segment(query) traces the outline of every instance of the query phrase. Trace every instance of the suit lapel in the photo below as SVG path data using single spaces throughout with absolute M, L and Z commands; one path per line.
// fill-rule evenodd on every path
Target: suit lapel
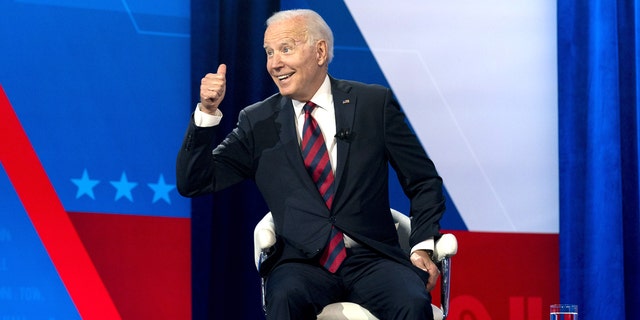
M 331 78 L 332 95 L 333 95 L 336 123 L 336 132 L 338 133 L 344 130 L 352 131 L 354 120 L 356 105 L 356 96 L 350 93 L 351 87 L 348 83 Z M 340 182 L 343 175 L 346 163 L 349 156 L 350 143 L 349 139 L 337 139 L 337 160 L 335 186 L 337 191 L 339 191 Z M 336 192 L 336 197 L 339 195 Z
M 307 188 L 317 193 L 319 201 L 325 202 L 317 191 L 317 188 L 311 177 L 306 170 L 302 156 L 298 139 L 298 135 L 295 123 L 295 114 L 291 99 L 284 97 L 281 98 L 279 105 L 280 111 L 275 121 L 277 126 L 280 128 L 279 133 L 283 148 L 290 165 L 301 180 L 303 185 Z
M 277 107 L 280 111 L 275 124 L 280 127 L 279 134 L 289 162 L 303 182 L 306 187 L 311 189 L 316 190 L 315 184 L 305 169 L 299 145 L 295 123 L 295 116 L 292 104 L 291 99 L 282 97 Z M 337 80 L 330 78 L 336 119 L 336 132 L 346 129 L 352 132 L 350 139 L 356 133 L 352 131 L 355 115 L 356 103 L 357 97 L 350 92 L 352 87 L 346 82 Z M 337 153 L 337 162 L 335 178 L 336 198 L 339 198 L 340 182 L 349 156 L 350 144 L 349 139 L 336 139 Z M 322 200 L 319 193 L 318 194 L 319 199 Z M 334 208 L 336 203 L 334 200 Z
M 276 120 L 276 124 L 279 128 L 280 141 L 282 142 L 284 150 L 291 165 L 295 167 L 296 171 L 303 175 L 308 176 L 304 164 L 301 154 L 296 130 L 294 108 L 293 110 L 291 99 L 283 97 L 282 98 L 279 105 L 280 111 Z

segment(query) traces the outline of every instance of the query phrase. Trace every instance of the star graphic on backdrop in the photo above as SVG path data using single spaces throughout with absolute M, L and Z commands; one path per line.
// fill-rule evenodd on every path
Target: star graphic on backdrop
M 157 183 L 149 183 L 148 186 L 154 191 L 153 204 L 160 199 L 165 201 L 171 205 L 171 201 L 169 195 L 170 191 L 175 188 L 175 185 L 170 184 L 166 184 L 164 178 L 162 174 L 160 174 L 159 178 Z
M 86 194 L 90 198 L 95 200 L 95 195 L 94 197 L 93 188 L 101 181 L 97 180 L 91 180 L 86 169 L 84 169 L 81 179 L 70 179 L 78 188 L 76 195 L 76 199 Z
M 139 184 L 137 183 L 128 181 L 124 170 L 119 181 L 110 181 L 111 185 L 116 188 L 117 191 L 115 197 L 115 201 L 119 200 L 123 196 L 127 198 L 129 201 L 133 202 L 132 193 L 131 195 L 131 190 Z

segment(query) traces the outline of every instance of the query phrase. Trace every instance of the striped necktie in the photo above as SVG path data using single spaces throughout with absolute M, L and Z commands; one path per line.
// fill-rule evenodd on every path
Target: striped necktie
M 334 197 L 334 175 L 332 170 L 328 151 L 320 128 L 311 114 L 313 110 L 317 105 L 310 101 L 304 105 L 305 119 L 303 127 L 303 134 L 301 147 L 305 165 L 327 207 L 331 209 Z M 331 272 L 334 273 L 346 257 L 346 252 L 343 233 L 332 226 L 329 242 L 326 247 L 320 259 L 320 263 Z

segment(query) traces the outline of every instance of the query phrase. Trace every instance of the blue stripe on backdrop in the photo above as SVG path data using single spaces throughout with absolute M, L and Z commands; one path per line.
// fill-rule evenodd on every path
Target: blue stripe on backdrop
M 603 1 L 559 0 L 558 7 L 560 170 L 560 271 L 561 302 L 579 304 L 580 319 L 635 319 L 640 312 L 640 276 L 640 229 L 638 163 L 639 136 L 638 67 L 638 55 L 640 15 L 640 1 Z

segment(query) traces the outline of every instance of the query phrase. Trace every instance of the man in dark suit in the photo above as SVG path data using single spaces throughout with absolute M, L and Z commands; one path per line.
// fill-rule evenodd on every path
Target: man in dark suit
M 267 315 L 268 319 L 313 319 L 325 305 L 338 301 L 350 301 L 363 305 L 380 319 L 432 319 L 430 290 L 434 287 L 439 273 L 429 254 L 433 251 L 433 238 L 439 234 L 439 221 L 444 211 L 442 181 L 417 138 L 405 122 L 405 118 L 390 90 L 381 86 L 334 79 L 328 75 L 328 65 L 333 56 L 333 37 L 330 29 L 318 14 L 308 9 L 277 12 L 268 20 L 264 40 L 268 71 L 279 89 L 279 93 L 241 110 L 236 128 L 215 149 L 212 143 L 222 114 L 218 108 L 225 95 L 226 66 L 221 64 L 215 74 L 207 74 L 201 81 L 201 100 L 195 111 L 177 159 L 177 183 L 180 194 L 189 197 L 220 190 L 248 178 L 255 181 L 273 215 L 277 237 L 276 249 L 259 271 L 267 277 L 266 289 Z M 410 242 L 413 247 L 410 257 L 401 250 L 389 208 L 388 163 L 394 167 L 405 193 L 411 201 L 412 231 Z M 313 156 L 323 167 L 315 166 Z

